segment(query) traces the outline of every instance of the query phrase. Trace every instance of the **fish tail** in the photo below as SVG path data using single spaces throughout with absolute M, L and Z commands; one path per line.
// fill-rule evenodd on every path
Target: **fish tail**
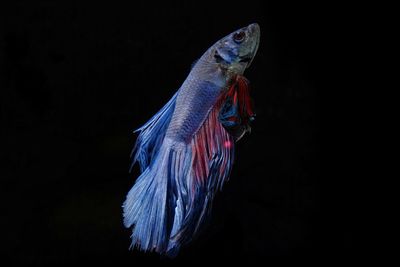
M 127 196 L 126 200 L 123 205 L 124 217 L 124 224 L 127 228 L 133 226 L 132 239 L 131 247 L 137 247 L 142 250 L 147 251 L 154 251 L 164 254 L 168 254 L 169 249 L 173 255 L 179 249 L 180 243 L 169 244 L 171 234 L 179 230 L 184 214 L 184 199 L 182 196 L 187 190 L 185 181 L 190 168 L 191 158 L 191 152 L 188 146 L 182 143 L 176 143 L 166 138 L 160 148 L 159 152 L 154 160 L 149 166 L 139 177 Z

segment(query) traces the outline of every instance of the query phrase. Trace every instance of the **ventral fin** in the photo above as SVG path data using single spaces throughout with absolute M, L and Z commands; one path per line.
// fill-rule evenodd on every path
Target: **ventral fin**
M 238 75 L 233 78 L 231 83 L 228 89 L 222 97 L 223 103 L 219 115 L 219 120 L 224 127 L 235 139 L 237 142 L 247 132 L 251 131 L 250 123 L 255 119 L 255 114 L 253 110 L 253 102 L 250 96 L 250 89 L 248 80 L 242 76 Z

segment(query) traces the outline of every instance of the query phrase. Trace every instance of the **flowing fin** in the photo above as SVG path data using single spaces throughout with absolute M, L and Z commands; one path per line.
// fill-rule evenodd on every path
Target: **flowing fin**
M 140 132 L 133 149 L 131 154 L 131 158 L 134 154 L 130 169 L 130 171 L 137 160 L 140 166 L 141 171 L 143 173 L 155 156 L 156 153 L 160 148 L 173 113 L 175 106 L 176 98 L 179 91 L 178 91 L 161 110 L 157 113 L 146 123 L 143 126 L 133 132 Z
M 145 251 L 154 251 L 174 257 L 182 245 L 190 241 L 199 231 L 210 213 L 213 199 L 216 192 L 222 189 L 224 182 L 228 180 L 234 158 L 234 144 L 236 136 L 232 135 L 226 123 L 230 121 L 229 117 L 237 117 L 241 120 L 237 125 L 242 126 L 244 121 L 248 123 L 247 119 L 254 115 L 250 107 L 246 81 L 238 77 L 229 88 L 220 97 L 217 101 L 200 128 L 189 142 L 176 142 L 165 137 L 165 131 L 170 121 L 174 109 L 176 94 L 162 110 L 140 129 L 135 158 L 141 165 L 142 173 L 128 194 L 123 206 L 124 214 L 124 226 L 133 227 L 132 236 L 132 247 L 136 246 Z M 224 107 L 229 103 L 234 107 L 224 111 Z
M 176 143 L 166 138 L 161 146 L 159 151 L 152 162 L 139 177 L 127 196 L 126 200 L 123 205 L 124 226 L 128 228 L 134 226 L 131 237 L 132 241 L 131 247 L 137 247 L 142 250 L 147 251 L 154 251 L 164 254 L 168 247 L 171 230 L 175 227 L 179 227 L 179 218 L 183 217 L 182 210 L 183 206 L 178 204 L 183 201 L 181 195 L 185 190 L 185 184 L 181 184 L 187 176 L 190 168 L 191 156 L 190 149 L 184 144 Z
M 255 115 L 253 111 L 253 107 L 252 100 L 249 93 L 250 90 L 249 83 L 245 77 L 239 75 L 234 78 L 225 95 L 225 102 L 222 107 L 219 116 L 220 121 L 228 132 L 235 137 L 235 140 L 238 141 L 247 132 L 251 132 L 250 122 L 254 120 Z
M 191 240 L 201 228 L 210 211 L 213 198 L 216 192 L 228 178 L 233 163 L 234 151 L 234 139 L 224 128 L 217 118 L 223 101 L 219 100 L 211 111 L 199 130 L 189 143 L 178 143 L 164 137 L 158 151 L 152 158 L 150 163 L 140 176 L 128 194 L 123 206 L 124 214 L 124 226 L 133 227 L 132 236 L 132 247 L 136 246 L 145 251 L 155 251 L 172 257 L 176 255 L 182 245 Z
M 187 209 L 179 231 L 171 233 L 171 241 L 169 249 L 173 248 L 175 244 L 183 244 L 188 242 L 197 234 L 208 217 L 211 210 L 212 201 L 217 190 L 221 190 L 224 183 L 228 178 L 233 164 L 234 156 L 234 139 L 224 128 L 218 119 L 220 109 L 225 97 L 221 97 L 209 114 L 206 120 L 191 141 L 192 161 L 189 180 L 188 181 L 188 190 Z

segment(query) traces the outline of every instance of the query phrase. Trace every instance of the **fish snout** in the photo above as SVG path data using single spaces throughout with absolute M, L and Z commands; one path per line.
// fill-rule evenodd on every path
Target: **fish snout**
M 253 23 L 249 25 L 248 28 L 250 33 L 252 34 L 259 35 L 260 33 L 260 27 L 257 23 Z
M 249 34 L 249 49 L 250 51 L 248 56 L 249 60 L 247 61 L 249 61 L 246 67 L 247 68 L 250 66 L 254 58 L 259 46 L 260 38 L 260 27 L 257 23 L 253 23 L 246 27 Z

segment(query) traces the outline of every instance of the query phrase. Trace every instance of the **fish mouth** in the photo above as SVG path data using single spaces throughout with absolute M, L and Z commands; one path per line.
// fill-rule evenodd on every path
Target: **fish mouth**
M 240 59 L 240 62 L 247 63 L 246 68 L 248 68 L 251 64 L 257 52 L 259 46 L 260 38 L 260 26 L 256 23 L 254 23 L 247 26 L 247 30 L 252 39 L 253 43 L 254 43 L 253 46 L 252 52 L 244 56 Z
M 254 56 L 249 55 L 247 56 L 241 57 L 241 60 L 240 58 L 239 62 L 244 63 L 248 63 L 248 64 L 252 61 L 253 57 Z

